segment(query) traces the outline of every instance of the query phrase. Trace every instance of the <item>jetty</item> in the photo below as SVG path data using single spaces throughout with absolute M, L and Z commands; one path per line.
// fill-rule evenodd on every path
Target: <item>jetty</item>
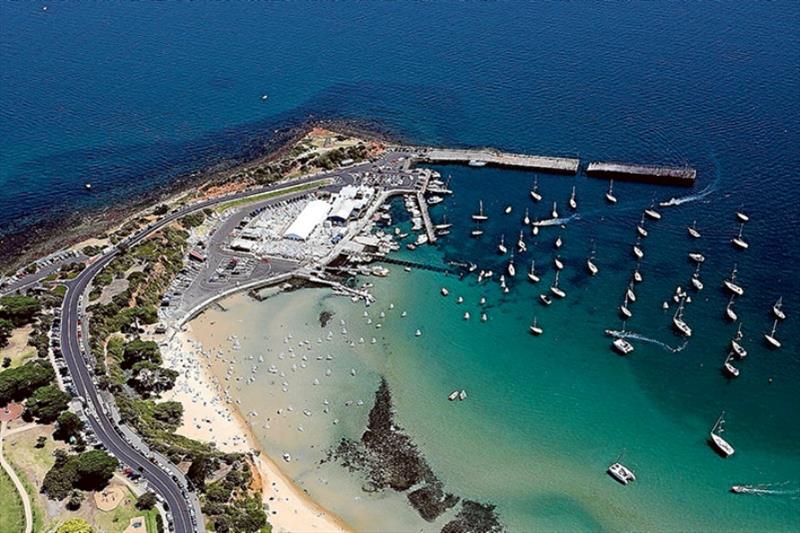
M 557 173 L 576 174 L 580 164 L 580 160 L 576 158 L 556 157 L 532 155 L 504 152 L 492 149 L 428 149 L 420 152 L 418 156 L 420 160 L 430 163 L 461 164 L 480 163 L 486 165 L 545 171 Z
M 609 178 L 638 181 L 648 181 L 660 184 L 691 186 L 695 183 L 696 169 L 688 166 L 681 167 L 652 165 L 641 165 L 612 162 L 595 162 L 588 163 L 586 174 L 593 177 Z

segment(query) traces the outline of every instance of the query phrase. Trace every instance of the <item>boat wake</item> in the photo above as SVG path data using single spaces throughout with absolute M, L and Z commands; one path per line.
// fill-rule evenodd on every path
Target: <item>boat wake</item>
M 667 344 L 658 340 L 630 331 L 621 331 L 607 330 L 607 334 L 613 337 L 617 338 L 632 339 L 655 344 L 661 347 L 665 350 L 672 353 L 677 353 L 683 350 L 687 345 L 689 341 L 685 341 L 681 346 L 675 347 L 670 346 Z
M 800 488 L 796 488 L 788 487 L 789 482 L 782 482 L 784 483 L 772 484 L 742 485 L 737 486 L 737 492 L 745 494 L 782 496 L 800 497 Z
M 696 194 L 675 198 L 677 197 L 670 198 L 669 200 L 660 202 L 659 207 L 667 207 L 678 206 L 683 204 L 700 200 L 708 196 L 716 190 L 719 179 L 719 174 L 717 174 L 714 181 Z
M 533 223 L 535 226 L 544 227 L 550 226 L 561 225 L 566 224 L 574 220 L 579 220 L 581 217 L 581 215 L 576 213 L 568 217 L 560 218 L 555 218 L 538 221 Z

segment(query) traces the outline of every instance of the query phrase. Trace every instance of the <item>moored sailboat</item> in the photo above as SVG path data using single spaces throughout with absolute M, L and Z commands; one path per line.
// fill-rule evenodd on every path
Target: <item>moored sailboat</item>
M 534 319 L 532 323 L 529 327 L 529 330 L 533 335 L 538 336 L 542 334 L 543 333 L 543 329 L 537 324 L 537 319 L 535 316 Z
M 696 221 L 693 221 L 692 226 L 688 227 L 688 232 L 690 236 L 696 239 L 700 238 L 701 236 L 700 232 L 697 230 L 696 225 Z
M 772 311 L 776 318 L 783 321 L 786 317 L 785 313 L 782 309 L 782 296 L 777 301 L 773 306 Z
M 781 343 L 775 335 L 778 321 L 778 319 L 775 319 L 770 333 L 764 333 L 764 339 L 766 340 L 770 347 L 777 349 L 781 347 Z
M 679 306 L 675 313 L 673 317 L 673 324 L 678 331 L 683 335 L 687 337 L 692 336 L 692 329 L 688 325 L 683 319 L 684 298 L 681 298 Z
M 743 287 L 736 283 L 737 265 L 734 265 L 731 273 L 730 278 L 723 281 L 723 285 L 731 292 L 739 296 L 743 295 L 744 291 Z
M 615 195 L 613 193 L 613 179 L 609 181 L 609 186 L 608 190 L 605 195 L 605 198 L 608 203 L 615 204 L 617 203 L 617 199 Z
M 528 273 L 528 279 L 532 282 L 537 284 L 540 280 L 539 276 L 536 274 L 535 269 L 535 262 L 536 261 L 532 260 L 530 270 Z
M 735 451 L 733 447 L 722 437 L 724 421 L 724 410 L 712 428 L 709 435 L 710 436 L 710 440 L 715 449 L 725 457 L 729 457 L 734 454 Z
M 541 201 L 542 197 L 540 193 L 538 191 L 538 177 L 535 177 L 533 187 L 530 193 L 531 198 L 535 201 Z
M 743 231 L 744 223 L 741 223 L 739 230 L 738 235 L 733 238 L 731 242 L 736 247 L 743 249 L 747 249 L 750 245 L 743 239 Z
M 480 200 L 479 203 L 479 210 L 477 214 L 472 214 L 472 219 L 476 221 L 484 221 L 488 220 L 488 216 L 484 214 L 484 209 L 482 200 Z
M 553 285 L 550 287 L 550 291 L 559 298 L 565 298 L 566 294 L 558 285 L 559 279 L 559 271 L 556 271 L 556 273 Z
M 576 210 L 577 208 L 576 193 L 576 189 L 574 185 L 572 188 L 572 192 L 570 198 L 568 202 L 569 206 L 572 210 Z

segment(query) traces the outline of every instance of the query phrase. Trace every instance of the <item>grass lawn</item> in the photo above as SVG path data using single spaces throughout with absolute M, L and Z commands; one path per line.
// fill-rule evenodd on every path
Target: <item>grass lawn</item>
M 0 533 L 17 533 L 24 530 L 24 514 L 22 504 L 16 489 L 8 476 L 3 469 L 0 468 L 0 518 Z
M 107 512 L 95 510 L 93 520 L 90 521 L 98 531 L 103 531 L 111 533 L 116 532 L 122 532 L 128 525 L 131 518 L 144 515 L 148 533 L 156 533 L 155 524 L 155 516 L 156 511 L 141 511 L 135 508 L 136 496 L 126 488 L 126 497 L 120 505 L 114 510 Z M 87 507 L 94 507 L 92 499 L 93 495 L 89 494 L 83 505 Z M 149 528 L 152 521 L 153 529 Z M 147 517 L 152 514 L 152 518 Z
M 0 360 L 6 357 L 11 359 L 10 367 L 16 367 L 21 365 L 32 357 L 36 356 L 36 349 L 32 346 L 28 346 L 28 341 L 29 335 L 33 329 L 32 325 L 27 325 L 20 328 L 14 329 L 11 336 L 8 340 L 8 345 L 0 350 Z
M 305 184 L 299 185 L 248 197 L 230 201 L 220 205 L 216 208 L 216 212 L 221 212 L 232 207 L 237 207 L 265 200 L 271 198 L 303 191 L 328 185 L 331 181 L 330 179 L 320 179 Z

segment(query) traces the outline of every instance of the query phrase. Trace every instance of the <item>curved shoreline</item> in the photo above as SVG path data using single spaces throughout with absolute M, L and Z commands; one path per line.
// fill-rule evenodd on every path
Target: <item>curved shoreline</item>
M 199 351 L 198 342 L 192 338 L 191 325 L 185 325 L 181 330 L 175 332 L 162 350 L 165 365 L 180 371 L 174 389 L 163 396 L 163 400 L 179 401 L 185 406 L 182 424 L 176 433 L 205 442 L 214 442 L 217 448 L 223 451 L 243 453 L 249 455 L 261 480 L 263 502 L 268 505 L 268 520 L 275 531 L 320 531 L 342 533 L 352 533 L 352 529 L 345 521 L 316 502 L 285 473 L 280 468 L 277 463 L 262 450 L 250 426 L 238 410 L 225 401 L 219 383 L 210 371 L 207 360 Z M 197 402 L 198 397 L 206 400 L 201 404 Z

